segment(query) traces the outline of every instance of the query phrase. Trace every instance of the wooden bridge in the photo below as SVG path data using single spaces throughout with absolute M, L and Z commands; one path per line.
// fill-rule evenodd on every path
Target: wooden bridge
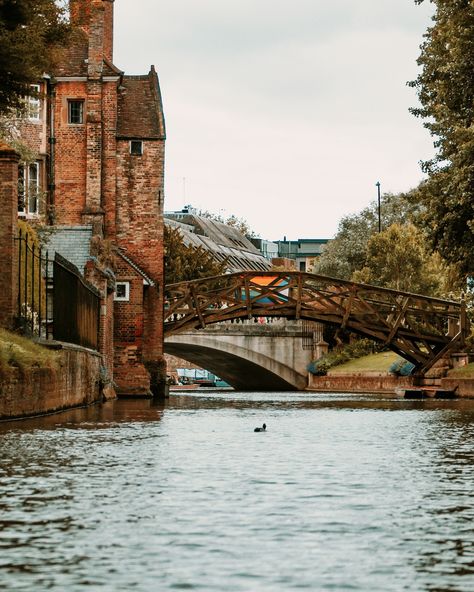
M 193 329 L 203 328 L 211 324 L 233 319 L 259 317 L 285 317 L 291 319 L 311 320 L 335 325 L 383 344 L 414 364 L 418 374 L 423 374 L 438 360 L 449 353 L 461 350 L 470 331 L 464 303 L 429 297 L 300 272 L 241 272 L 227 275 L 168 285 L 165 291 L 165 337 Z

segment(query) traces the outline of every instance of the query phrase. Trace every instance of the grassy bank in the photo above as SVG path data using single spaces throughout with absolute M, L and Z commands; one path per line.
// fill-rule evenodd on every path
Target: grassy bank
M 448 378 L 474 378 L 474 363 L 467 364 L 468 365 L 453 369 L 448 372 Z
M 358 374 L 376 372 L 388 374 L 389 369 L 393 362 L 399 359 L 399 356 L 393 352 L 382 352 L 380 353 L 372 354 L 351 360 L 342 364 L 332 367 L 328 372 L 328 376 L 344 373 L 354 373 Z
M 382 352 L 351 360 L 343 364 L 333 367 L 328 371 L 328 375 L 332 375 L 352 373 L 356 374 L 371 373 L 375 372 L 388 373 L 389 369 L 393 362 L 401 358 L 395 352 Z M 448 377 L 453 378 L 474 378 L 474 363 L 448 371 Z
M 32 368 L 37 367 L 45 367 L 52 368 L 57 366 L 58 360 L 57 353 L 39 345 L 31 340 L 0 328 L 0 375 L 9 373 L 14 368 L 18 368 L 23 371 L 27 371 Z

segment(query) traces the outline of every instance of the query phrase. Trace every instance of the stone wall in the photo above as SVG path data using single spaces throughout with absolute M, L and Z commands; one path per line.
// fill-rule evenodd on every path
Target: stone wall
M 377 393 L 395 393 L 396 389 L 400 389 L 409 388 L 413 383 L 412 377 L 398 377 L 384 374 L 366 375 L 356 375 L 352 374 L 342 375 L 316 376 L 309 373 L 308 380 L 308 390 L 327 392 Z
M 58 367 L 54 369 L 44 368 L 36 368 L 23 372 L 18 369 L 14 369 L 11 374 L 0 377 L 0 419 L 3 420 L 35 416 L 87 405 L 102 401 L 104 397 L 101 381 L 101 371 L 102 357 L 98 353 L 82 348 L 64 344 L 54 344 L 59 349 L 58 354 L 60 361 Z

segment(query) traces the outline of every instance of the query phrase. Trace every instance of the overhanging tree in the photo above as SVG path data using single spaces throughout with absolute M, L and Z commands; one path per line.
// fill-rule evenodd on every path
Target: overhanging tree
M 180 282 L 221 275 L 225 272 L 226 266 L 225 261 L 221 262 L 208 251 L 201 247 L 195 247 L 184 244 L 182 236 L 179 229 L 171 227 L 165 224 L 164 229 L 165 273 L 165 280 L 166 284 L 170 284 Z
M 473 206 L 474 194 L 474 3 L 470 0 L 431 0 L 436 7 L 432 26 L 427 30 L 418 63 L 422 69 L 417 79 L 409 84 L 417 90 L 421 106 L 411 110 L 414 115 L 424 120 L 424 125 L 435 139 L 434 145 L 437 150 L 435 157 L 422 163 L 422 167 L 429 177 L 419 188 L 419 198 L 425 206 L 422 220 L 432 244 L 447 260 L 457 264 L 462 272 L 471 274 L 474 270 L 474 210 Z M 420 4 L 425 0 L 415 0 L 415 4 Z
M 64 3 L 53 0 L 0 0 L 0 116 L 9 114 L 14 110 L 21 110 L 24 103 L 24 97 L 31 92 L 30 85 L 38 81 L 43 73 L 49 71 L 54 59 L 55 48 L 64 43 L 68 37 L 69 29 L 65 14 Z

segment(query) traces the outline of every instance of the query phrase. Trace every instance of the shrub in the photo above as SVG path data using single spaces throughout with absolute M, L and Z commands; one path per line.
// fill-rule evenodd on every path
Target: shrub
M 356 359 L 383 349 L 370 339 L 363 338 L 355 340 L 351 343 L 345 345 L 341 348 L 330 352 L 318 360 L 315 360 L 310 363 L 307 368 L 309 372 L 315 375 L 320 376 L 326 375 L 330 368 L 344 363 L 352 359 Z

